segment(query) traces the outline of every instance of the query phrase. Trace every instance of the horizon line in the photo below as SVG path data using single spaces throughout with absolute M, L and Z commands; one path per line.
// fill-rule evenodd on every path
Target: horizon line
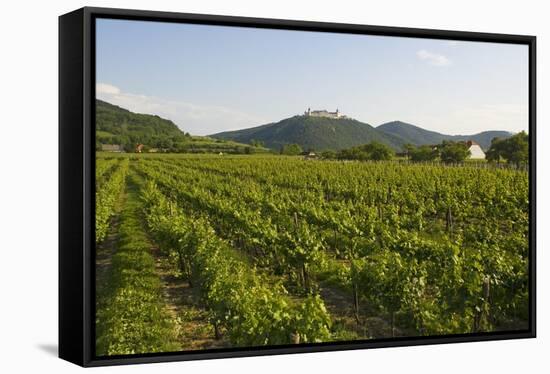
M 198 136 L 207 137 L 228 132 L 233 132 L 251 129 L 264 126 L 273 125 L 282 121 L 295 117 L 306 117 L 305 113 L 307 110 L 302 114 L 296 114 L 279 120 L 253 126 L 234 129 L 230 129 L 209 134 L 201 135 L 192 134 L 181 127 L 171 119 L 163 117 L 158 114 L 140 112 L 136 111 L 135 112 L 116 104 L 114 104 L 104 99 L 100 99 L 96 96 L 95 100 L 104 102 L 130 112 L 133 113 L 147 115 L 152 115 L 170 121 L 176 125 L 180 131 L 189 133 L 194 136 Z M 511 134 L 516 134 L 522 131 L 515 132 L 506 130 L 491 129 L 489 130 L 484 130 L 470 134 L 454 134 L 444 133 L 434 130 L 429 129 L 404 121 L 396 119 L 397 120 L 385 121 L 375 126 L 369 123 L 344 114 L 342 118 L 330 118 L 328 119 L 341 120 L 346 119 L 356 121 L 369 126 L 375 129 L 379 127 L 387 124 L 396 122 L 407 125 L 412 126 L 424 131 L 434 132 L 441 135 L 452 136 L 471 136 L 486 132 L 498 132 L 496 131 L 505 132 Z M 326 109 L 315 109 L 311 112 L 318 111 L 325 111 L 330 112 Z M 325 117 L 313 117 L 316 118 L 327 118 Z M 528 134 L 528 130 L 521 130 L 524 131 Z M 339 107 L 336 108 L 339 112 Z

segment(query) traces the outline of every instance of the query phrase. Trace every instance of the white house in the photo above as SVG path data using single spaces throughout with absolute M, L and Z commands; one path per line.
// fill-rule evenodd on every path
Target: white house
M 474 141 L 470 140 L 466 142 L 467 145 L 471 155 L 470 156 L 471 159 L 485 159 L 485 154 L 479 144 Z

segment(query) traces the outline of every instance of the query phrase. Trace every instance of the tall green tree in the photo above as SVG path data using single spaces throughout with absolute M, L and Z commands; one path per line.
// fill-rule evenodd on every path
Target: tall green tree
M 325 159 L 335 159 L 337 156 L 336 152 L 332 150 L 328 150 L 321 152 L 321 157 Z
M 461 142 L 444 141 L 438 148 L 441 161 L 445 163 L 458 163 L 463 162 L 466 158 L 470 156 L 470 152 L 466 144 Z
M 509 138 L 505 139 L 496 138 L 492 140 L 490 149 L 486 152 L 486 160 L 493 162 L 500 162 L 501 159 L 505 159 L 509 163 L 514 164 L 517 166 L 528 163 L 529 153 L 529 139 L 528 134 L 524 131 L 521 132 Z
M 432 146 L 424 145 L 417 148 L 413 148 L 410 152 L 409 156 L 412 162 L 423 162 L 434 161 L 438 156 L 438 152 Z
M 252 139 L 251 138 L 250 143 L 253 147 L 262 147 L 264 146 L 264 142 L 260 140 Z
M 493 138 L 491 141 L 491 145 L 489 150 L 486 152 L 485 157 L 487 161 L 492 162 L 500 163 L 503 157 L 502 158 L 504 151 L 504 143 L 505 139 L 499 138 Z
M 337 153 L 337 159 L 359 160 L 363 161 L 370 160 L 378 161 L 383 160 L 390 160 L 394 156 L 394 152 L 391 148 L 381 143 L 377 142 L 372 142 L 370 143 L 342 150 Z
M 287 144 L 289 145 L 284 145 L 281 150 L 281 154 L 288 155 L 298 155 L 302 153 L 304 151 L 303 150 L 300 145 L 296 144 Z
M 405 143 L 402 148 L 403 152 L 408 160 L 411 158 L 411 154 L 415 151 L 416 147 L 414 145 L 410 143 Z
M 384 160 L 389 160 L 395 155 L 392 149 L 386 145 L 375 141 L 370 143 L 363 146 L 363 150 L 369 154 L 369 159 L 377 161 Z
M 508 162 L 518 165 L 523 164 L 528 162 L 529 154 L 529 142 L 528 135 L 523 131 L 507 139 L 505 143 L 506 144 L 505 149 L 504 156 Z

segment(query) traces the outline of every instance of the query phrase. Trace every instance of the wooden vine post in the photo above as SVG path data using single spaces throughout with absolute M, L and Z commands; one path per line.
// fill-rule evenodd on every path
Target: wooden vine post
M 490 304 L 489 300 L 490 296 L 490 280 L 488 276 L 483 281 L 482 289 L 483 303 L 476 311 L 474 315 L 473 328 L 473 332 L 479 332 L 485 329 L 485 330 L 489 328 L 490 310 Z
M 450 233 L 452 233 L 453 227 L 453 219 L 451 207 L 449 206 L 446 213 L 446 230 Z
M 309 285 L 309 279 L 307 265 L 304 260 L 301 267 L 301 272 L 302 284 L 304 288 L 307 292 L 311 292 Z M 298 225 L 299 225 L 297 212 L 293 212 L 293 221 L 295 230 L 295 234 L 298 234 Z

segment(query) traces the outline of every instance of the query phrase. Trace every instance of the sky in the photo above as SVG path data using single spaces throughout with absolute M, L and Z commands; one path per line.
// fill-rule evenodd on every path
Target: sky
M 122 20 L 98 19 L 96 26 L 96 97 L 138 113 L 155 114 L 171 120 L 183 130 L 194 135 L 205 135 L 225 131 L 247 128 L 278 121 L 304 112 L 307 108 L 333 111 L 338 108 L 341 113 L 376 127 L 387 122 L 399 120 L 441 133 L 467 135 L 489 130 L 502 130 L 517 132 L 528 129 L 528 46 L 522 45 L 296 31 Z

